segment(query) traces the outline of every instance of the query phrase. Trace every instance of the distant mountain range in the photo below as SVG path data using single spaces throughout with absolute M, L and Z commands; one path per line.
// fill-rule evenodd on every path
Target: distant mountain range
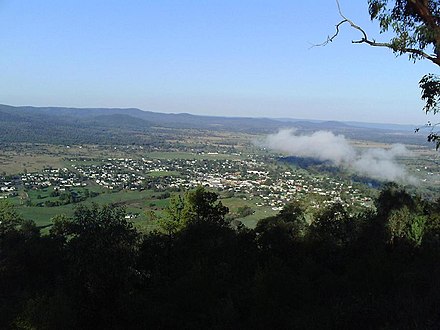
M 320 130 L 330 130 L 336 133 L 345 135 L 350 138 L 389 142 L 399 142 L 404 137 L 412 143 L 423 143 L 424 139 L 423 135 L 413 135 L 414 127 L 406 125 L 394 125 L 351 122 L 323 121 L 314 121 L 295 119 L 282 119 L 239 117 L 202 116 L 183 113 L 177 114 L 146 111 L 134 108 L 81 108 L 14 106 L 0 105 L 0 137 L 2 142 L 74 143 L 120 144 L 141 143 L 148 143 L 154 135 L 154 131 L 160 128 L 181 129 L 194 129 L 254 133 L 272 133 L 282 128 L 294 128 L 302 132 L 310 132 Z
M 278 118 L 276 119 L 285 122 L 293 122 L 297 123 L 303 121 L 311 123 L 317 123 L 317 124 L 325 122 L 328 123 L 334 123 L 337 125 L 344 124 L 349 126 L 356 127 L 376 129 L 390 130 L 405 131 L 414 131 L 417 127 L 424 126 L 422 125 L 399 124 L 381 123 L 370 123 L 366 122 L 348 121 L 341 121 L 343 122 L 335 121 L 311 120 L 298 119 L 288 118 Z

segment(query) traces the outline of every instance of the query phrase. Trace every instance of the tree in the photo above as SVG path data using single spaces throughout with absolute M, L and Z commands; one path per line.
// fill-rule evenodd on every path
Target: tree
M 277 216 L 279 218 L 286 223 L 290 223 L 293 235 L 297 237 L 304 237 L 307 231 L 308 226 L 305 215 L 304 208 L 299 202 L 292 202 L 285 205 L 282 209 Z
M 425 59 L 440 67 L 440 2 L 436 0 L 368 0 L 370 19 L 379 23 L 381 33 L 390 32 L 394 35 L 390 40 L 383 42 L 378 42 L 374 39 L 369 38 L 365 30 L 343 14 L 338 0 L 336 0 L 339 13 L 342 19 L 336 26 L 336 31 L 333 36 L 329 36 L 325 42 L 319 45 L 323 46 L 334 40 L 338 35 L 343 24 L 348 24 L 353 28 L 359 31 L 361 35 L 360 39 L 351 41 L 356 44 L 367 44 L 374 47 L 384 47 L 390 49 L 398 56 L 406 54 L 413 61 Z M 431 73 L 423 76 L 419 83 L 421 90 L 421 97 L 425 102 L 423 109 L 426 113 L 437 114 L 440 110 L 440 76 Z M 427 123 L 432 128 L 427 140 L 435 143 L 437 150 L 440 146 L 440 135 L 433 130 L 434 125 Z
M 159 219 L 158 223 L 161 229 L 162 228 L 170 237 L 183 227 L 182 211 L 184 207 L 184 200 L 180 195 L 176 195 L 171 198 L 168 206 L 165 210 L 165 217 Z
M 390 238 L 390 242 L 393 243 L 398 240 L 404 240 L 410 243 L 415 246 L 419 246 L 422 242 L 423 237 L 425 232 L 426 222 L 426 216 L 415 214 L 410 211 L 408 207 L 405 206 L 399 209 L 395 210 L 391 212 L 388 218 L 388 226 Z
M 256 212 L 252 209 L 252 208 L 247 205 L 246 205 L 239 207 L 237 210 L 238 216 L 242 218 L 246 217 Z
M 123 307 L 125 296 L 131 292 L 131 287 L 135 281 L 137 275 L 134 269 L 135 261 L 135 253 L 138 246 L 139 235 L 132 223 L 125 220 L 125 209 L 117 206 L 108 205 L 102 206 L 93 203 L 91 207 L 80 205 L 76 208 L 72 220 L 62 216 L 54 219 L 54 228 L 50 231 L 54 240 L 64 242 L 64 253 L 68 267 L 65 283 L 66 290 L 72 304 L 81 317 L 81 327 L 94 325 L 96 327 L 108 326 L 116 323 Z
M 204 187 L 200 186 L 195 189 L 196 190 L 188 191 L 183 197 L 180 195 L 176 195 L 172 197 L 168 206 L 165 210 L 166 215 L 158 221 L 160 228 L 167 233 L 168 236 L 172 236 L 189 225 L 202 222 L 211 223 L 221 225 L 226 225 L 225 216 L 229 211 L 218 199 L 218 194 L 207 191 Z
M 18 214 L 13 204 L 7 201 L 4 201 L 0 202 L 0 234 L 3 234 L 11 230 L 13 230 L 23 222 L 23 221 L 22 217 Z
M 393 210 L 399 209 L 405 206 L 409 208 L 412 211 L 416 210 L 420 205 L 419 201 L 408 193 L 404 188 L 395 183 L 392 182 L 385 184 L 378 197 L 375 202 L 375 204 L 378 214 L 386 218 Z
M 345 246 L 353 237 L 354 231 L 353 222 L 346 210 L 340 203 L 336 203 L 329 206 L 322 211 L 311 224 L 310 229 L 312 237 L 318 241 L 329 242 L 338 246 Z
M 182 210 L 182 217 L 186 223 L 197 222 L 211 222 L 219 224 L 225 224 L 224 216 L 229 212 L 229 209 L 223 205 L 220 201 L 217 201 L 218 197 L 216 193 L 207 191 L 201 185 L 194 190 L 189 192 L 185 196 L 184 208 Z
M 277 215 L 262 219 L 257 224 L 255 230 L 257 237 L 257 243 L 260 249 L 267 251 L 271 251 L 272 254 L 289 258 L 291 253 L 291 248 L 294 243 L 303 242 L 310 226 L 307 224 L 304 212 L 304 208 L 297 202 L 292 202 L 285 205 L 281 211 Z
M 13 328 L 26 328 L 23 322 L 24 318 L 16 319 L 17 323 L 12 326 L 13 321 L 29 301 L 30 305 L 32 298 L 40 293 L 47 295 L 51 293 L 58 277 L 62 273 L 63 263 L 57 242 L 52 240 L 48 237 L 40 234 L 41 227 L 37 227 L 34 221 L 22 219 L 15 209 L 13 204 L 6 202 L 0 202 L 0 209 L 0 324 L 0 328 L 8 329 Z M 26 329 L 35 328 L 45 328 L 30 326 Z

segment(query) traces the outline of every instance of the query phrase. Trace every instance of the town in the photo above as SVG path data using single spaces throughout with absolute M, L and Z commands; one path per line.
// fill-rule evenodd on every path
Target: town
M 70 202 L 75 203 L 97 195 L 97 192 L 142 191 L 147 190 L 159 192 L 185 192 L 200 185 L 219 193 L 222 199 L 234 197 L 242 200 L 254 208 L 265 208 L 275 211 L 281 210 L 284 205 L 292 201 L 300 201 L 307 204 L 307 208 L 318 209 L 333 203 L 340 203 L 354 212 L 373 207 L 371 190 L 365 185 L 336 177 L 326 173 L 312 174 L 305 170 L 293 167 L 280 161 L 276 155 L 235 153 L 229 159 L 215 153 L 205 154 L 194 154 L 194 159 L 177 158 L 171 157 L 162 159 L 145 157 L 133 158 L 118 158 L 94 159 L 78 157 L 68 159 L 66 168 L 47 168 L 35 173 L 22 173 L 18 175 L 0 178 L 0 198 L 17 197 L 20 191 L 37 191 L 50 189 L 52 197 L 63 198 L 63 203 L 50 201 L 30 201 L 29 193 L 21 194 L 26 200 L 26 205 L 41 206 L 59 206 Z

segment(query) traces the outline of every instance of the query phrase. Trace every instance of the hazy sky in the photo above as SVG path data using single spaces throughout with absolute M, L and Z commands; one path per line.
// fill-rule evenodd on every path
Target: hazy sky
M 437 67 L 427 62 L 412 63 L 405 57 L 396 58 L 389 50 L 350 44 L 358 35 L 347 26 L 336 41 L 325 47 L 310 48 L 311 44 L 322 42 L 332 33 L 339 18 L 334 0 L 299 1 L 255 0 L 176 0 L 110 1 L 51 0 L 37 1 L 0 0 L 0 103 L 15 105 L 91 107 L 135 107 L 153 111 L 235 116 L 279 117 L 400 123 L 425 123 L 428 117 L 422 113 L 418 82 L 424 73 L 437 72 Z M 368 20 L 367 0 L 340 0 L 344 13 L 362 26 L 379 40 L 376 25 Z

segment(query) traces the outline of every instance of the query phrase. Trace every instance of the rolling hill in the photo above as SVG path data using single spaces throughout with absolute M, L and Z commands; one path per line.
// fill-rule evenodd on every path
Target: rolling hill
M 134 108 L 82 108 L 48 107 L 14 106 L 0 104 L 0 138 L 2 142 L 28 142 L 64 144 L 84 143 L 107 144 L 149 144 L 154 137 L 155 131 L 161 128 L 176 129 L 196 129 L 210 131 L 224 131 L 263 134 L 273 133 L 282 128 L 293 128 L 302 133 L 306 133 L 321 130 L 328 130 L 338 134 L 343 134 L 349 138 L 393 143 L 400 142 L 418 144 L 423 144 L 425 140 L 424 135 L 414 135 L 412 130 L 405 126 L 399 131 L 395 124 L 391 130 L 384 126 L 370 124 L 348 123 L 333 121 L 312 121 L 293 119 L 281 119 L 237 117 L 203 116 L 184 113 L 175 114 L 146 111 Z

